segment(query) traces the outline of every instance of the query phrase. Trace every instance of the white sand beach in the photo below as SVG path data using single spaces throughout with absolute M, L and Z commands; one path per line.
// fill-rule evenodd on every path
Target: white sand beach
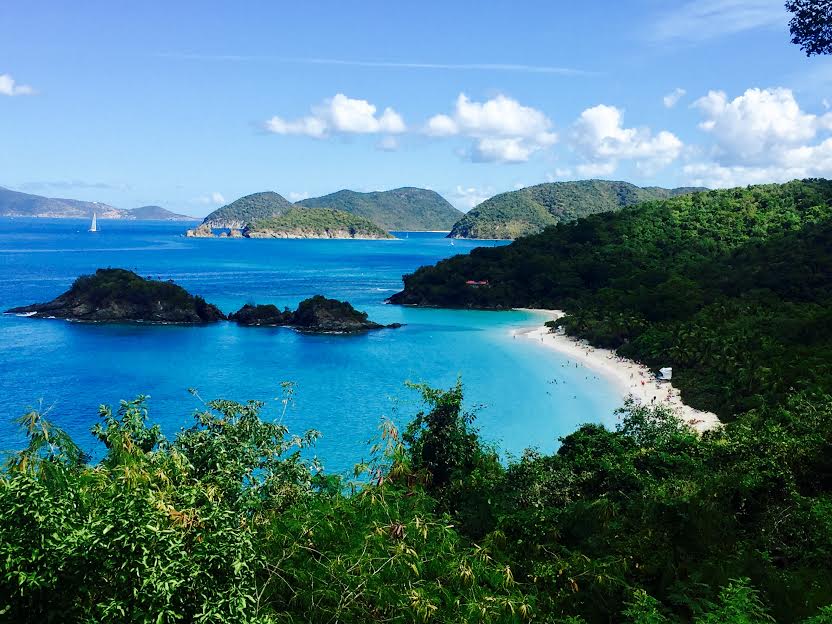
M 631 395 L 638 401 L 644 404 L 665 404 L 697 431 L 702 432 L 720 425 L 720 421 L 715 414 L 698 410 L 684 404 L 679 395 L 679 391 L 669 382 L 659 382 L 648 368 L 631 360 L 619 356 L 611 350 L 598 348 L 560 333 L 550 333 L 547 327 L 539 327 L 514 329 L 510 332 L 517 338 L 532 340 L 547 348 L 555 349 L 577 364 L 591 369 L 611 381 L 621 394 L 622 400 Z M 553 320 L 564 316 L 564 312 L 553 310 L 525 310 L 547 316 L 546 320 Z

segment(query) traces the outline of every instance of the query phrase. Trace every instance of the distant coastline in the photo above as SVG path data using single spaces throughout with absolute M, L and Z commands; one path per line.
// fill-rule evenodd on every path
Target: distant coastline
M 639 403 L 647 405 L 659 404 L 668 406 L 685 422 L 700 433 L 720 426 L 721 422 L 715 414 L 695 409 L 687 405 L 681 400 L 679 392 L 670 382 L 658 382 L 647 367 L 634 361 L 619 356 L 612 350 L 594 347 L 586 342 L 564 334 L 552 333 L 545 327 L 523 327 L 509 330 L 513 336 L 533 341 L 546 348 L 555 350 L 580 365 L 595 371 L 612 383 L 621 395 L 622 399 L 632 395 Z M 522 310 L 539 314 L 547 320 L 557 319 L 565 315 L 564 311 L 555 310 L 523 309 Z

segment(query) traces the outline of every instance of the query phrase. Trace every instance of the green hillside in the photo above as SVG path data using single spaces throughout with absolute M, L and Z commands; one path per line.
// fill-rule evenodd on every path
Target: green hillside
M 639 187 L 626 182 L 598 180 L 547 183 L 497 195 L 476 206 L 454 225 L 449 236 L 461 238 L 512 239 L 536 233 L 546 227 L 592 214 L 615 211 L 624 207 L 650 200 L 667 198 L 705 189 L 695 188 L 666 189 L 658 187 Z
M 674 366 L 674 378 L 687 402 L 727 418 L 765 403 L 779 403 L 795 389 L 819 386 L 832 393 L 832 181 L 807 180 L 788 183 L 705 192 L 657 201 L 556 226 L 501 248 L 482 248 L 421 269 L 404 278 L 405 290 L 391 298 L 394 303 L 473 307 L 528 307 L 566 310 L 570 315 L 561 323 L 567 331 L 656 367 Z M 488 287 L 470 288 L 465 280 L 488 280 Z
M 291 208 L 293 204 L 277 193 L 268 191 L 247 195 L 217 209 L 204 218 L 203 223 L 209 224 L 213 227 L 235 227 L 240 228 L 254 221 L 280 215 Z
M 322 208 L 303 208 L 293 207 L 280 215 L 254 221 L 244 230 L 243 235 L 251 238 L 270 237 L 335 238 L 392 238 L 388 233 L 367 219 L 347 212 Z
M 462 214 L 436 192 L 424 189 L 406 187 L 387 191 L 363 193 L 347 190 L 342 190 L 322 197 L 306 199 L 297 203 L 302 206 L 330 208 L 352 213 L 366 218 L 387 230 L 412 231 L 449 230 Z

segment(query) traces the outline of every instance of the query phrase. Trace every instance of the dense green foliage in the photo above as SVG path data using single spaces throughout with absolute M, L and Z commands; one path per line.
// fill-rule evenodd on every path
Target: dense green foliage
M 832 54 L 832 0 L 787 0 L 786 9 L 793 14 L 789 24 L 792 43 L 800 46 L 807 56 L 827 54 Z
M 449 230 L 462 214 L 436 192 L 430 190 L 408 187 L 391 190 L 363 193 L 347 190 L 342 190 L 325 196 L 301 200 L 298 205 L 309 207 L 328 208 L 348 212 L 366 218 L 386 230 L 410 231 L 433 230 Z
M 400 323 L 384 326 L 369 320 L 366 312 L 358 311 L 348 302 L 327 298 L 321 295 L 316 295 L 300 302 L 296 310 L 292 311 L 287 308 L 281 310 L 272 304 L 246 304 L 238 311 L 229 315 L 228 319 L 244 326 L 290 326 L 305 332 L 340 333 L 360 332 L 373 329 L 392 328 L 400 327 Z
M 293 208 L 278 216 L 256 220 L 248 226 L 244 232 L 245 236 L 256 237 L 260 234 L 267 232 L 294 234 L 301 236 L 335 236 L 346 233 L 349 237 L 392 238 L 389 234 L 368 219 L 343 211 L 324 208 Z
M 212 322 L 226 318 L 217 307 L 206 302 L 202 297 L 192 295 L 182 287 L 172 282 L 144 278 L 129 270 L 116 268 L 97 269 L 94 274 L 78 277 L 69 290 L 50 302 L 10 309 L 11 313 L 34 313 L 39 316 L 54 317 L 93 321 L 135 321 L 187 323 Z
M 391 299 L 395 302 L 428 305 L 487 307 L 534 307 L 566 310 L 570 314 L 559 323 L 569 332 L 655 367 L 674 366 L 674 379 L 689 404 L 717 412 L 724 420 L 754 407 L 779 403 L 795 389 L 819 388 L 832 391 L 832 184 L 822 179 L 706 192 L 643 204 L 614 214 L 594 215 L 569 224 L 562 224 L 502 248 L 478 249 L 405 276 L 405 290 Z M 465 280 L 488 280 L 488 287 L 471 288 Z
M 832 454 L 832 398 L 794 396 L 781 408 L 747 414 L 739 421 L 699 438 L 669 412 L 627 404 L 616 431 L 589 424 L 563 439 L 559 452 L 547 457 L 531 450 L 505 467 L 479 439 L 471 415 L 464 412 L 459 384 L 446 392 L 419 387 L 427 404 L 402 435 L 387 421 L 367 463 L 355 467 L 360 480 L 348 485 L 325 472 L 303 452 L 319 435 L 312 430 L 299 438 L 261 415 L 262 404 L 212 401 L 195 415 L 195 424 L 170 441 L 148 422 L 144 399 L 123 403 L 116 414 L 104 406 L 93 433 L 106 447 L 102 460 L 92 465 L 72 441 L 35 411 L 21 418 L 30 445 L 10 458 L 0 478 L 0 615 L 13 622 L 493 622 L 762 624 L 773 621 L 820 624 L 832 617 Z M 283 413 L 291 403 L 293 386 L 284 383 Z
M 290 324 L 292 317 L 292 311 L 287 308 L 280 310 L 275 304 L 251 304 L 247 303 L 237 311 L 228 315 L 228 320 L 247 326 L 280 326 Z
M 652 187 L 641 188 L 626 182 L 598 180 L 546 183 L 496 195 L 475 207 L 454 225 L 449 237 L 496 239 L 513 239 L 539 232 L 548 226 L 593 214 L 615 211 L 644 201 L 671 197 L 704 189 L 687 188 L 667 189 Z
M 240 227 L 260 219 L 265 219 L 283 214 L 293 206 L 290 202 L 277 193 L 268 191 L 256 193 L 245 196 L 217 209 L 204 218 L 203 223 L 212 224 L 216 227 L 226 227 L 230 224 Z

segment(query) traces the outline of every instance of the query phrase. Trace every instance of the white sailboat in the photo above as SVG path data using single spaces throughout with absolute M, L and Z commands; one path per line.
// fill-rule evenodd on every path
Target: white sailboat
M 89 232 L 96 232 L 98 231 L 97 227 L 97 223 L 96 214 L 94 211 L 93 215 L 91 225 L 89 229 Z

